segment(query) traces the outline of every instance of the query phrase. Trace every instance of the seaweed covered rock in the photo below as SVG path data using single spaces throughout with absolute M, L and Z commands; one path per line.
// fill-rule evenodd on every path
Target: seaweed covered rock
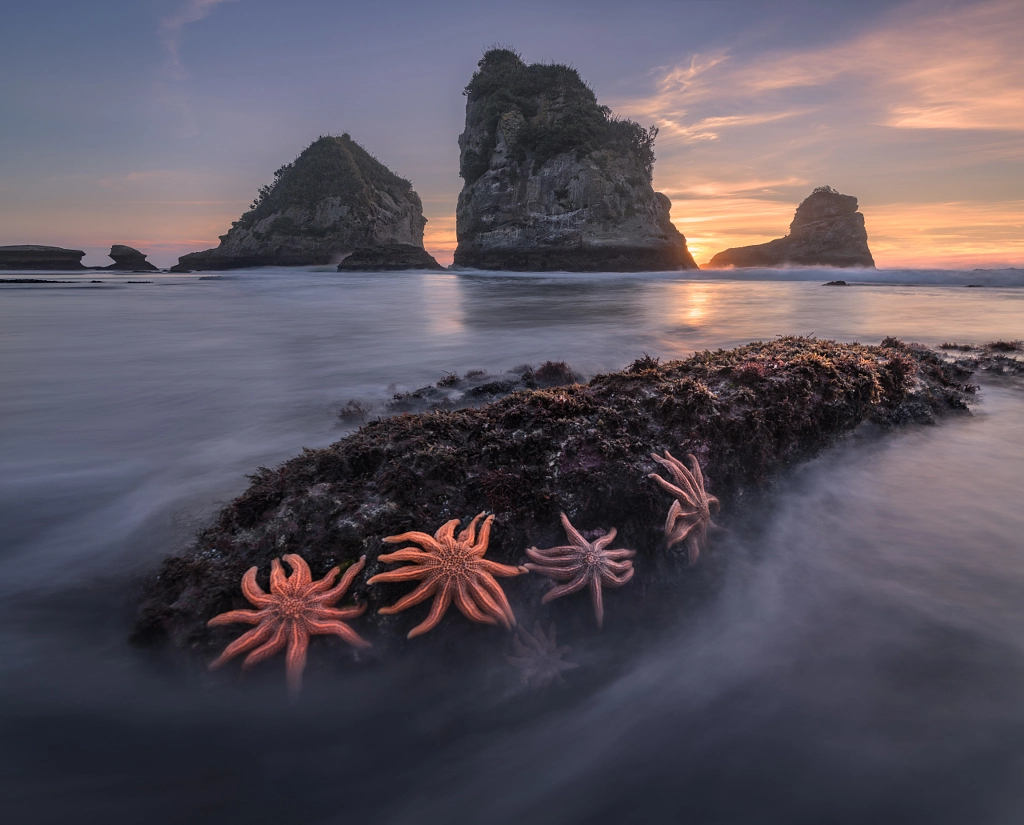
M 730 267 L 830 266 L 875 268 L 873 258 L 868 247 L 864 216 L 859 211 L 856 197 L 842 194 L 828 186 L 817 187 L 798 207 L 787 236 L 763 244 L 728 249 L 715 255 L 709 263 L 710 268 Z
M 697 269 L 683 236 L 669 220 L 670 200 L 651 186 L 656 128 L 645 129 L 631 120 L 614 118 L 572 67 L 555 64 L 525 64 L 514 50 L 499 48 L 486 52 L 465 91 L 467 97 L 465 130 L 460 137 L 460 174 L 465 182 L 458 201 L 456 267 L 510 270 L 628 271 Z
M 432 533 L 446 521 L 490 510 L 495 516 L 487 557 L 503 564 L 520 564 L 526 547 L 561 544 L 561 511 L 582 529 L 616 527 L 621 545 L 636 550 L 636 586 L 615 592 L 618 598 L 643 593 L 657 578 L 652 571 L 669 559 L 662 530 L 668 505 L 664 493 L 646 476 L 657 468 L 649 454 L 666 449 L 696 455 L 704 469 L 709 492 L 721 500 L 725 520 L 744 510 L 745 495 L 766 487 L 784 468 L 810 457 L 869 420 L 888 426 L 907 421 L 928 421 L 941 412 L 965 408 L 972 388 L 962 383 L 969 371 L 927 350 L 888 339 L 879 347 L 791 337 L 661 364 L 647 356 L 618 373 L 597 376 L 588 383 L 520 391 L 480 408 L 396 416 L 372 422 L 328 448 L 306 451 L 276 468 L 260 468 L 246 491 L 223 510 L 186 554 L 168 559 L 146 587 L 134 635 L 139 642 L 168 641 L 183 648 L 207 651 L 228 638 L 205 625 L 213 615 L 245 605 L 238 588 L 242 573 L 257 564 L 263 585 L 270 560 L 285 553 L 301 553 L 317 576 L 367 555 L 367 577 L 386 569 L 377 557 L 387 550 L 382 538 L 412 530 Z M 361 621 L 382 649 L 399 642 L 418 619 L 407 615 L 381 617 L 375 610 L 394 601 L 406 588 L 392 584 L 369 587 L 361 580 L 355 592 L 371 606 Z M 546 583 L 526 574 L 508 582 L 506 590 L 513 607 L 537 606 Z M 457 618 L 429 636 L 444 639 Z
M 340 136 L 320 136 L 293 161 L 277 170 L 273 183 L 263 187 L 250 207 L 221 239 L 219 247 L 182 256 L 172 271 L 219 270 L 260 266 L 318 265 L 335 263 L 357 248 L 391 244 L 409 244 L 422 249 L 425 222 L 421 201 L 410 182 L 398 176 L 346 134 Z

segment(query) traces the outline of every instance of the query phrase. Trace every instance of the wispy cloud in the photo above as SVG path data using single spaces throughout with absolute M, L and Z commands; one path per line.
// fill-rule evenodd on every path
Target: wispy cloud
M 182 86 L 189 76 L 181 58 L 181 45 L 186 26 L 200 21 L 209 16 L 218 5 L 237 0 L 188 0 L 174 13 L 161 18 L 159 25 L 159 37 L 165 56 L 161 76 L 156 85 L 157 94 L 167 108 L 175 114 L 179 129 L 186 135 L 196 134 L 196 125 Z

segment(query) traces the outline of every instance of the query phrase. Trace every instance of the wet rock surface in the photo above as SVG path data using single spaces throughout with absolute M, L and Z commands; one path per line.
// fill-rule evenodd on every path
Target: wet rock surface
M 254 565 L 265 588 L 270 560 L 286 553 L 301 553 L 318 578 L 335 565 L 346 566 L 366 554 L 366 578 L 387 569 L 376 557 L 389 550 L 382 538 L 410 530 L 432 533 L 446 521 L 488 511 L 496 514 L 487 557 L 504 564 L 520 564 L 527 546 L 551 546 L 563 540 L 558 513 L 565 512 L 582 531 L 618 530 L 617 545 L 637 550 L 635 581 L 614 593 L 618 617 L 639 616 L 656 603 L 661 571 L 683 565 L 686 557 L 666 551 L 662 527 L 670 501 L 646 475 L 657 469 L 649 453 L 666 449 L 699 457 L 709 492 L 722 500 L 722 524 L 743 516 L 786 469 L 813 456 L 869 421 L 884 429 L 908 422 L 930 423 L 943 413 L 965 410 L 974 388 L 965 383 L 972 367 L 890 338 L 876 347 L 803 338 L 784 338 L 662 364 L 645 356 L 621 372 L 597 376 L 588 383 L 519 391 L 479 408 L 397 415 L 372 422 L 328 448 L 307 451 L 278 467 L 258 469 L 248 490 L 227 506 L 185 554 L 168 559 L 145 585 L 133 637 L 139 643 L 168 645 L 193 663 L 238 634 L 205 626 L 210 617 L 229 609 L 248 607 L 239 590 L 241 575 Z M 403 636 L 423 617 L 415 610 L 387 618 L 375 612 L 410 589 L 398 584 L 367 586 L 361 577 L 354 587 L 356 599 L 370 604 L 357 629 L 373 640 L 379 655 L 408 644 L 464 649 L 467 640 L 500 631 L 451 615 L 425 637 L 407 643 Z M 510 602 L 521 618 L 533 614 L 550 583 L 540 576 L 526 575 L 502 581 Z M 565 609 L 589 610 L 585 599 Z
M 629 271 L 698 269 L 682 237 L 669 218 L 671 201 L 651 187 L 655 130 L 613 117 L 571 67 L 554 64 L 526 64 L 511 50 L 498 48 L 486 53 L 466 90 L 467 98 L 465 130 L 460 137 L 460 174 L 465 181 L 457 206 L 458 247 L 453 261 L 457 267 L 527 271 Z
M 864 218 L 858 210 L 856 197 L 842 194 L 827 186 L 816 188 L 798 207 L 787 236 L 764 244 L 728 249 L 715 255 L 709 263 L 710 268 L 741 267 L 821 266 L 874 268 L 874 262 L 868 246 Z
M 218 247 L 182 256 L 172 272 L 238 269 L 247 267 L 317 265 L 338 263 L 342 257 L 358 248 L 373 247 L 383 244 L 408 244 L 422 249 L 423 229 L 427 220 L 422 215 L 422 202 L 410 183 L 393 172 L 347 135 L 319 137 L 292 162 L 278 169 L 273 182 L 261 189 L 251 209 L 234 222 Z
M 409 244 L 385 244 L 375 247 L 366 247 L 357 249 L 337 266 L 338 271 L 377 271 L 440 270 L 445 269 L 422 247 Z

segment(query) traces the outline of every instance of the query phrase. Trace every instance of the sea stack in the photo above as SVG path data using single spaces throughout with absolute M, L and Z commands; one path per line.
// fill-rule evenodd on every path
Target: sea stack
M 826 266 L 874 268 L 875 264 L 868 246 L 864 217 L 858 210 L 858 203 L 855 197 L 842 194 L 827 185 L 816 189 L 798 206 L 788 236 L 762 244 L 728 249 L 715 255 L 709 263 L 710 268 L 742 267 Z
M 116 244 L 111 247 L 109 257 L 115 261 L 105 269 L 112 270 L 135 272 L 150 271 L 159 271 L 157 267 L 146 260 L 147 256 L 134 248 L 124 245 Z
M 250 207 L 221 239 L 219 247 L 182 256 L 172 271 L 221 270 L 250 267 L 336 264 L 355 249 L 388 244 L 408 244 L 422 249 L 424 224 L 421 201 L 410 182 L 395 174 L 346 134 L 340 136 L 321 136 L 303 151 L 296 160 L 276 170 L 273 183 L 263 187 Z
M 35 245 L 13 245 L 0 247 L 0 270 L 44 270 L 75 271 L 88 269 L 80 262 L 86 253 L 82 251 L 49 246 Z
M 656 129 L 613 117 L 572 67 L 554 64 L 525 64 L 515 51 L 501 48 L 486 51 L 465 91 L 467 100 L 465 129 L 460 138 L 460 175 L 465 181 L 458 201 L 456 267 L 496 270 L 631 271 L 697 269 L 684 238 L 669 220 L 670 200 L 651 186 Z

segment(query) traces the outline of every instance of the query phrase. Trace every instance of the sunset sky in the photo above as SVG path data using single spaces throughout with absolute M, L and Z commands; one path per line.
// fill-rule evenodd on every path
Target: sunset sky
M 484 49 L 497 43 L 516 47 L 527 61 L 570 62 L 615 112 L 660 127 L 654 185 L 673 199 L 672 216 L 699 264 L 726 247 L 762 242 L 785 234 L 797 203 L 822 183 L 858 197 L 879 267 L 960 267 L 1024 265 L 1024 7 L 1020 0 L 985 2 L 644 2 L 338 2 L 334 0 L 35 0 L 6 5 L 0 93 L 0 244 L 35 243 L 86 249 L 85 264 L 105 264 L 111 243 L 135 245 L 164 267 L 183 253 L 213 246 L 274 172 L 320 134 L 347 132 L 417 188 L 429 219 L 425 246 L 443 263 L 450 263 L 455 244 L 454 210 L 459 190 L 457 138 L 464 123 L 463 89 Z

